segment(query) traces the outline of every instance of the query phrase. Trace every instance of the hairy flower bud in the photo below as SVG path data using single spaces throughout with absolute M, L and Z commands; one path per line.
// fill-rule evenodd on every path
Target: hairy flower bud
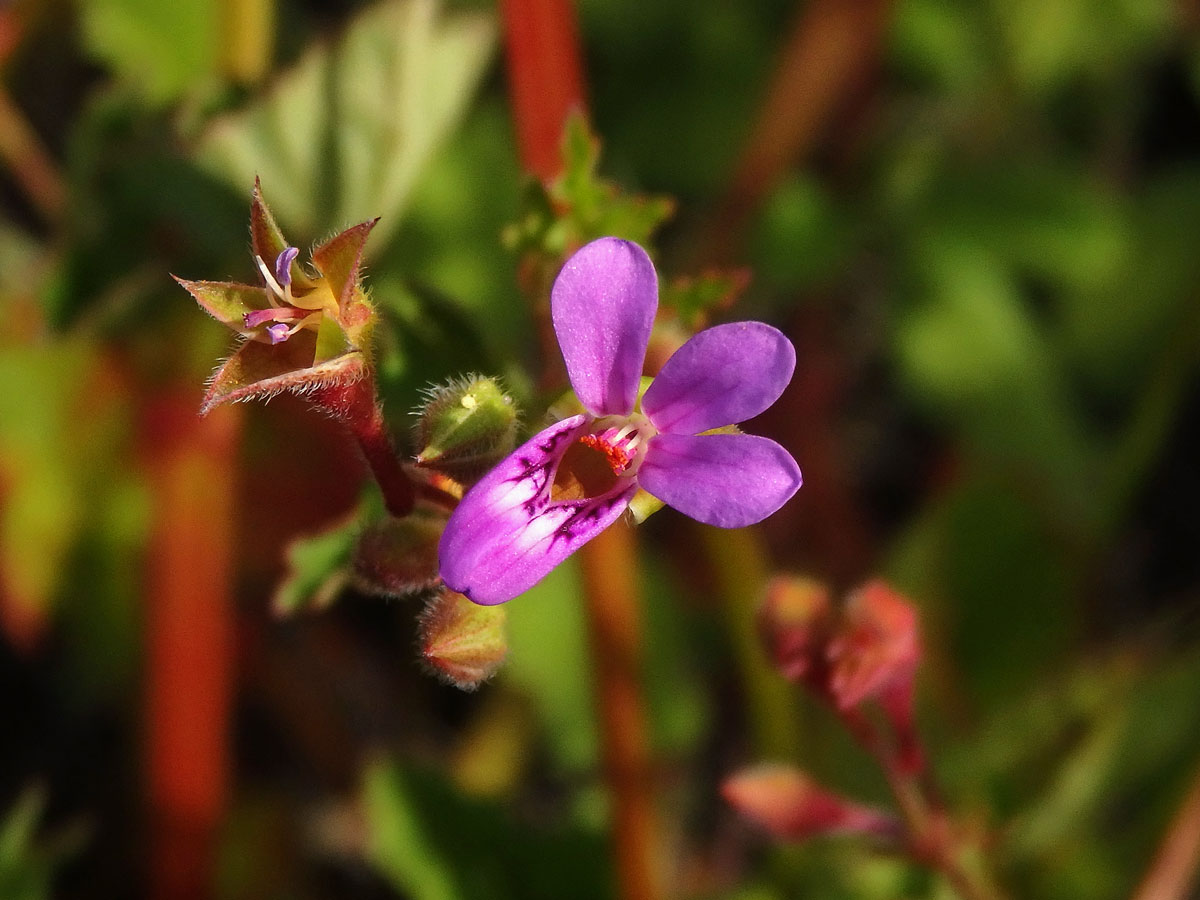
M 462 483 L 472 483 L 515 447 L 517 414 L 514 403 L 493 377 L 467 376 L 429 390 L 426 401 L 419 414 L 417 442 L 420 449 L 416 458 L 417 464 L 445 474 Z
M 389 516 L 367 527 L 361 536 L 354 554 L 352 569 L 356 585 L 365 592 L 393 596 L 402 596 L 430 589 L 438 580 L 437 547 L 448 513 L 440 508 L 419 504 L 410 515 L 400 518 Z
M 444 588 L 427 605 L 420 619 L 421 652 L 427 664 L 448 682 L 466 691 L 473 691 L 497 671 L 507 654 L 507 640 L 505 630 L 506 612 L 503 607 L 489 607 L 477 605 L 460 593 Z

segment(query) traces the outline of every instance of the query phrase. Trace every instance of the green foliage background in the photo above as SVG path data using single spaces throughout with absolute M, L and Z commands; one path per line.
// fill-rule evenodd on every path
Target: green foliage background
M 1127 897 L 1144 871 L 1200 757 L 1200 570 L 1197 566 L 1200 141 L 1200 33 L 1181 5 L 1163 0 L 897 0 L 890 9 L 878 71 L 811 152 L 787 171 L 725 251 L 754 275 L 739 305 L 714 317 L 761 317 L 786 328 L 801 353 L 796 385 L 759 427 L 790 446 L 807 486 L 763 531 L 778 569 L 807 572 L 843 587 L 882 572 L 918 603 L 927 635 L 920 714 L 951 809 L 994 832 L 997 869 L 1015 897 Z M 376 215 L 368 280 L 385 317 L 378 365 L 388 413 L 403 446 L 418 388 L 460 371 L 502 374 L 537 424 L 533 328 L 502 233 L 525 212 L 492 4 L 397 0 L 374 3 L 28 0 L 2 10 L 21 37 L 3 65 L 3 84 L 61 172 L 66 202 L 56 215 L 38 209 L 11 164 L 0 170 L 0 597 L 9 610 L 0 662 L 0 894 L 19 898 L 135 896 L 145 873 L 139 750 L 148 487 L 134 441 L 146 394 L 162 383 L 200 384 L 228 340 L 167 277 L 252 279 L 244 214 L 256 173 L 286 232 L 301 245 Z M 269 613 L 289 542 L 345 519 L 361 475 L 332 430 L 285 401 L 247 411 L 237 609 L 255 652 L 240 652 L 233 792 L 219 852 L 219 897 L 479 899 L 612 896 L 586 637 L 571 564 L 510 606 L 510 662 L 493 684 L 466 698 L 421 673 L 411 653 L 416 605 L 344 593 L 334 608 L 275 622 Z M 751 759 L 784 754 L 852 796 L 884 802 L 884 784 L 821 711 L 763 677 L 735 626 L 758 599 L 691 562 L 711 538 L 664 512 L 643 530 L 648 697 L 678 895 L 745 899 L 949 897 L 928 874 L 847 840 L 773 849 L 734 820 L 716 797 L 721 776 Z M 694 275 L 711 261 L 696 259 L 802 3 L 581 0 L 578 7 L 602 175 L 628 190 L 676 198 L 655 259 L 665 277 Z M 291 607 L 326 588 L 349 552 L 343 538 L 292 547 Z M 339 752 L 331 765 L 298 735 L 314 720 Z M 11 625 L 14 608 L 41 636 L 27 644 Z

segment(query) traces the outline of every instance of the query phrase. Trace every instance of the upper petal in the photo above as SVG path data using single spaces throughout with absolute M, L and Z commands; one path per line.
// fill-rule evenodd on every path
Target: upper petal
M 793 345 L 779 330 L 760 322 L 736 322 L 717 326 L 696 334 L 671 356 L 642 398 L 642 409 L 658 430 L 676 433 L 691 434 L 745 421 L 761 413 L 777 400 L 791 379 L 796 359 Z
M 778 510 L 801 486 L 801 474 L 795 461 L 781 445 L 765 437 L 741 434 L 688 435 L 660 434 L 652 439 L 638 474 L 640 485 L 670 506 L 701 522 L 725 528 L 742 527 L 760 521 Z
M 487 606 L 505 602 L 532 587 L 568 556 L 619 517 L 637 488 L 632 478 L 604 496 L 585 500 L 551 503 L 548 492 L 558 463 L 566 450 L 585 428 L 586 416 L 574 416 L 547 428 L 512 453 L 469 491 L 449 519 L 439 545 L 439 567 L 445 584 L 476 602 Z
M 635 243 L 610 237 L 587 243 L 564 264 L 550 292 L 552 319 L 572 386 L 583 405 L 595 415 L 624 415 L 633 410 L 648 342 L 657 307 L 657 275 L 646 252 Z

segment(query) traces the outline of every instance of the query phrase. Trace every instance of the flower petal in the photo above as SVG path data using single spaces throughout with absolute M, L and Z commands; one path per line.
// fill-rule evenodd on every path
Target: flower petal
M 791 379 L 795 366 L 795 351 L 790 341 L 778 330 L 761 322 L 739 322 L 716 326 L 696 334 L 669 359 L 643 396 L 642 409 L 659 431 L 692 434 L 747 420 L 761 413 L 777 400 Z
M 704 523 L 729 528 L 746 526 L 760 521 L 778 510 L 801 486 L 801 475 L 796 462 L 781 445 L 765 437 L 740 434 L 686 435 L 662 433 L 652 439 L 637 477 L 641 486 L 673 508 Z
M 602 238 L 585 245 L 566 262 L 551 289 L 551 316 L 573 388 L 583 405 L 595 415 L 623 415 L 633 411 L 649 337 L 657 307 L 657 277 L 650 259 L 638 244 L 615 238 Z
M 559 459 L 583 429 L 587 417 L 577 415 L 547 428 L 512 453 L 469 491 L 449 519 L 439 545 L 440 572 L 446 585 L 482 605 L 504 603 L 533 586 L 569 555 L 618 518 L 637 489 L 632 479 L 605 495 L 588 500 L 549 503 L 549 491 Z

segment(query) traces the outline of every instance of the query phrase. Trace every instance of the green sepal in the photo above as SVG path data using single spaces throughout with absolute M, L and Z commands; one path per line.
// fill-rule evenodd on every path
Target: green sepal
M 343 355 L 350 349 L 346 334 L 338 322 L 328 316 L 323 316 L 316 331 L 316 335 L 313 364 L 319 365 Z
M 239 333 L 248 333 L 244 326 L 244 317 L 246 313 L 270 307 L 269 294 L 265 288 L 235 283 L 202 281 L 190 281 L 172 276 L 196 301 L 200 306 L 214 318 Z

